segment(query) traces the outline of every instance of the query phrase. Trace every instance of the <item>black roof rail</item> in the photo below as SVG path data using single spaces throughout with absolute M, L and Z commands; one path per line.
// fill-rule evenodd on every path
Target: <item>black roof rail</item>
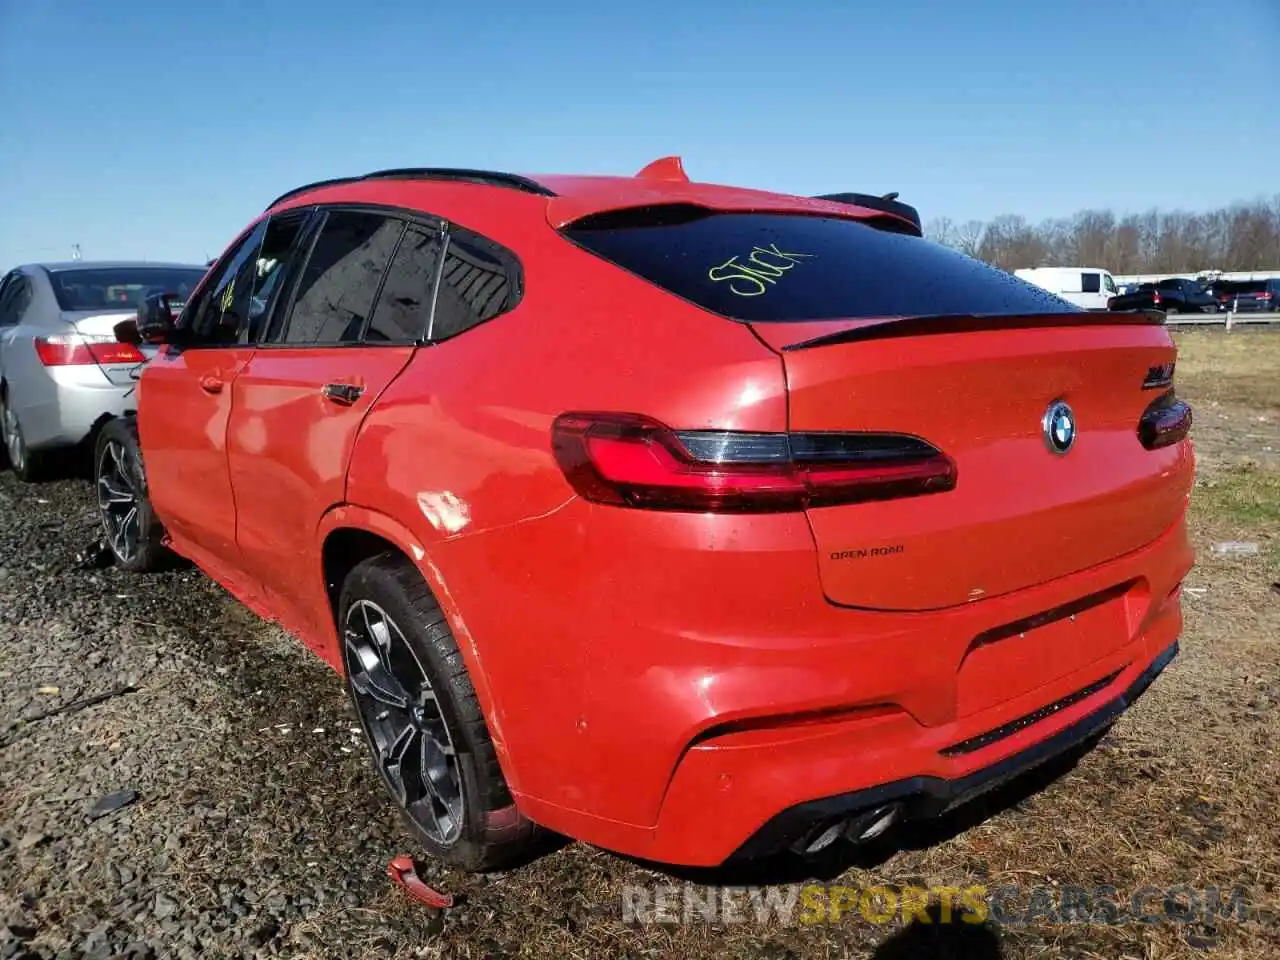
M 359 177 L 338 177 L 309 183 L 292 189 L 279 196 L 264 208 L 270 209 L 285 200 L 305 192 L 327 186 L 356 182 L 363 178 Z
M 273 207 L 287 199 L 305 192 L 323 187 L 379 179 L 418 179 L 466 182 L 513 189 L 548 197 L 555 196 L 554 192 L 540 183 L 526 177 L 509 173 L 462 168 L 444 168 L 424 167 L 420 168 L 401 168 L 378 171 L 359 176 L 342 177 L 318 181 L 295 188 L 276 198 L 266 209 Z

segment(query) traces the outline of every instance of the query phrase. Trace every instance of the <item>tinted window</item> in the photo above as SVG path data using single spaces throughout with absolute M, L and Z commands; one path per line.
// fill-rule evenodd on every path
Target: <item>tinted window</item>
M 389 269 L 376 308 L 365 337 L 367 342 L 400 342 L 417 340 L 426 336 L 431 306 L 431 295 L 440 248 L 440 230 L 411 223 L 405 233 Z
M 358 341 L 371 311 L 383 276 L 404 227 L 403 221 L 378 214 L 347 211 L 330 211 L 325 219 L 300 277 L 294 301 L 280 340 L 295 344 L 314 344 Z
M 221 267 L 213 268 L 219 271 L 202 292 L 199 303 L 195 304 L 191 313 L 191 328 L 186 340 L 187 346 L 206 346 L 234 344 L 239 342 L 240 332 L 248 317 L 257 262 L 257 253 L 267 226 L 264 220 L 224 259 Z
M 571 240 L 649 281 L 710 311 L 744 321 L 798 321 L 831 318 L 951 314 L 1010 314 L 1069 312 L 1082 309 L 1010 274 L 922 238 L 886 232 L 852 220 L 791 214 L 715 213 L 684 207 L 653 207 L 594 217 L 564 231 Z
M 1265 292 L 1267 285 L 1267 281 L 1235 281 L 1224 284 L 1226 288 L 1226 292 L 1233 294 Z
M 435 307 L 431 336 L 433 340 L 445 339 L 496 316 L 512 308 L 519 299 L 519 272 L 513 258 L 494 243 L 458 230 L 451 230 Z
M 249 309 L 249 322 L 248 341 L 257 342 L 268 318 L 281 298 L 283 288 L 287 283 L 288 267 L 300 254 L 294 249 L 307 222 L 307 213 L 295 213 L 274 217 L 269 221 L 262 244 L 256 258 L 253 287 Z
M 105 268 L 81 268 L 51 271 L 50 279 L 59 308 L 66 311 L 99 310 L 135 310 L 145 297 L 154 293 L 175 293 L 179 302 L 185 302 L 206 271 L 198 267 L 189 269 L 137 266 Z
M 1081 280 L 1082 292 L 1087 293 L 1097 293 L 1101 291 L 1101 276 L 1096 273 L 1086 272 L 1081 274 Z

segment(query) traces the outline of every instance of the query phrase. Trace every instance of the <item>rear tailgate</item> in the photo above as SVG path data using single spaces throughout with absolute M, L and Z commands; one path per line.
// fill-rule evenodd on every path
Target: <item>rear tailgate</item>
M 958 480 L 954 490 L 922 497 L 809 509 L 824 593 L 835 603 L 876 609 L 921 610 L 958 604 L 1036 584 L 1104 562 L 1152 542 L 1182 516 L 1191 480 L 1191 456 L 1186 443 L 1149 451 L 1138 442 L 1137 427 L 1145 408 L 1163 389 L 1143 389 L 1151 369 L 1173 361 L 1177 352 L 1165 328 L 1129 318 L 1077 313 L 1063 317 L 1011 317 L 954 326 L 952 332 L 929 333 L 929 320 L 754 324 L 753 330 L 782 354 L 790 397 L 790 431 L 892 431 L 921 437 L 955 460 Z M 1078 434 L 1066 454 L 1050 451 L 1042 422 L 1051 404 L 1063 399 L 1074 411 Z
M 854 459 L 855 440 L 825 433 L 909 434 L 934 446 L 954 464 L 955 483 L 909 484 L 868 498 L 807 500 L 824 593 L 835 603 L 900 611 L 938 608 L 1012 591 L 1106 561 L 1154 540 L 1181 517 L 1191 479 L 1189 444 L 1176 442 L 1190 415 L 1161 410 L 1147 425 L 1172 440 L 1148 450 L 1137 437 L 1142 414 L 1169 384 L 1143 389 L 1148 373 L 1175 358 L 1175 348 L 1157 313 L 1088 313 L 1026 281 L 940 245 L 854 220 L 824 215 L 712 210 L 687 203 L 585 217 L 563 229 L 571 242 L 727 321 L 743 323 L 780 355 L 789 390 L 789 430 L 806 458 L 847 443 L 842 456 Z M 1062 454 L 1049 452 L 1041 423 L 1051 403 L 1060 400 L 1072 406 L 1080 428 L 1074 447 Z M 896 436 L 896 463 L 871 469 L 881 479 L 903 469 L 937 470 L 941 457 L 907 465 L 901 451 L 912 442 Z M 1151 305 L 1150 289 L 1131 299 Z

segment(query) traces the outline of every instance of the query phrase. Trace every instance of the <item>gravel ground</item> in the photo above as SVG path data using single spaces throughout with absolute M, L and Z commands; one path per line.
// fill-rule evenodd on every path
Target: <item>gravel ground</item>
M 848 922 L 831 925 L 638 925 L 622 919 L 622 885 L 676 882 L 648 867 L 574 844 L 508 874 L 474 878 L 425 868 L 427 881 L 458 895 L 459 904 L 442 915 L 418 907 L 389 885 L 384 869 L 391 855 L 416 851 L 372 773 L 338 679 L 283 633 L 258 619 L 192 568 L 145 578 L 77 566 L 75 554 L 97 534 L 88 483 L 74 478 L 31 487 L 0 477 L 0 835 L 0 958 L 405 957 L 821 957 L 1101 957 L 1280 956 L 1275 904 L 1280 875 L 1279 788 L 1280 596 L 1280 501 L 1255 493 L 1280 477 L 1266 462 L 1280 412 L 1274 394 L 1219 388 L 1231 365 L 1191 385 L 1212 394 L 1225 417 L 1201 419 L 1213 482 L 1203 491 L 1193 526 L 1202 561 L 1188 584 L 1184 656 L 1095 750 L 1033 797 L 1025 785 L 996 797 L 981 811 L 856 860 L 844 858 L 809 871 L 847 884 L 1110 883 L 1129 891 L 1141 884 L 1243 885 L 1256 909 L 1244 923 L 907 927 Z M 1263 545 L 1258 558 L 1216 558 L 1206 547 L 1218 539 L 1252 539 Z M 719 882 L 797 879 L 779 864 L 767 878 L 694 877 Z M 1257 449 L 1219 431 L 1246 422 Z M 85 708 L 45 717 L 51 711 L 94 695 L 106 698 Z

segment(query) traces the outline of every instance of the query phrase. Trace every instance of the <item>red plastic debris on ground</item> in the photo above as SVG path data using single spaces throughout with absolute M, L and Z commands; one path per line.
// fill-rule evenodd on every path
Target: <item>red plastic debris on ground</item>
M 388 865 L 388 874 L 394 883 L 401 887 L 414 899 L 426 906 L 435 909 L 445 909 L 453 906 L 454 900 L 452 895 L 441 893 L 428 886 L 418 877 L 413 859 L 409 856 L 403 854 L 392 858 Z

